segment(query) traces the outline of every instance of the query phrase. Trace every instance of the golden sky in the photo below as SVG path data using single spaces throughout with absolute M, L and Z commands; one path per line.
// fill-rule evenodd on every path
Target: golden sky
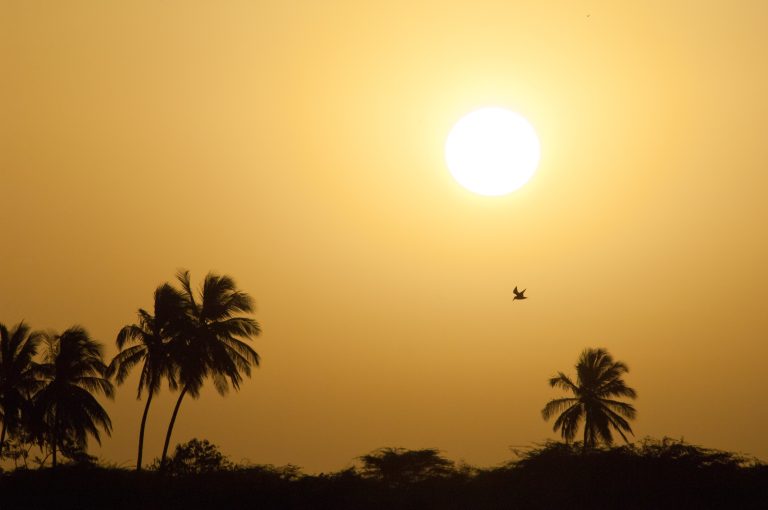
M 570 373 L 583 347 L 604 347 L 631 367 L 626 381 L 638 390 L 636 436 L 666 436 L 768 458 L 767 371 L 768 147 L 765 124 L 768 117 L 768 2 L 759 1 L 319 1 L 0 1 L 0 322 L 61 330 L 81 323 L 114 354 L 115 333 L 142 307 L 150 308 L 154 288 L 187 267 L 198 282 L 209 269 L 230 275 L 255 298 L 264 333 L 254 344 L 264 363 L 239 393 L 220 399 L 210 385 L 199 400 L 185 399 L 174 432 L 174 443 L 201 436 L 215 442 L 236 461 L 300 465 L 309 472 L 343 469 L 356 456 L 381 446 L 438 447 L 449 457 L 488 466 L 511 457 L 508 447 L 556 437 L 539 413 L 546 401 L 560 394 L 546 383 L 559 369 Z M 489 105 L 503 106 L 525 115 L 539 132 L 543 152 L 539 171 L 525 187 L 505 197 L 474 196 L 454 182 L 443 162 L 443 142 L 453 123 L 470 110 Z M 136 401 L 134 376 L 107 406 L 114 423 L 113 437 L 91 451 L 118 464 L 133 464 L 143 402 Z M 150 411 L 144 459 L 158 457 L 175 396 L 165 389 Z M 527 301 L 512 303 L 513 286 L 529 289 Z

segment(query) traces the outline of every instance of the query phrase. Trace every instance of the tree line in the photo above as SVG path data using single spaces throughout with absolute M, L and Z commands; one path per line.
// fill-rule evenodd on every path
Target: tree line
M 238 390 L 244 377 L 250 377 L 252 366 L 259 366 L 259 354 L 247 343 L 260 333 L 259 323 L 243 314 L 253 313 L 253 299 L 238 288 L 230 276 L 208 273 L 197 292 L 193 291 L 189 271 L 181 271 L 175 276 L 178 287 L 166 282 L 155 289 L 153 313 L 138 309 L 138 322 L 121 327 L 116 339 L 119 352 L 107 365 L 103 359 L 103 345 L 93 339 L 83 327 L 73 326 L 62 333 L 33 331 L 24 321 L 9 329 L 0 323 L 0 457 L 10 446 L 5 436 L 12 438 L 23 454 L 28 454 L 32 447 L 39 447 L 42 466 L 50 456 L 53 467 L 57 465 L 59 452 L 72 460 L 85 455 L 89 436 L 101 443 L 101 432 L 111 435 L 112 424 L 107 413 L 94 397 L 98 394 L 114 398 L 113 380 L 120 386 L 136 366 L 140 369 L 137 398 L 146 392 L 146 402 L 141 420 L 136 469 L 141 471 L 145 425 L 152 399 L 164 383 L 173 391 L 179 392 L 167 430 L 159 469 L 164 468 L 173 428 L 182 402 L 186 395 L 197 398 L 206 380 L 211 380 L 219 393 L 224 395 L 232 388 Z
M 451 461 L 435 449 L 409 450 L 401 448 L 382 448 L 356 458 L 353 464 L 337 472 L 305 474 L 296 465 L 279 466 L 232 462 L 208 441 L 194 439 L 175 448 L 162 475 L 152 470 L 137 471 L 86 463 L 70 463 L 55 470 L 16 470 L 0 475 L 1 508 L 55 508 L 60 510 L 121 509 L 258 508 L 264 510 L 469 510 L 619 509 L 633 510 L 722 509 L 763 510 L 768 499 L 768 467 L 738 454 L 709 449 L 666 438 L 661 440 L 644 439 L 628 445 L 609 447 L 602 445 L 584 450 L 582 443 L 549 442 L 516 451 L 513 460 L 493 467 L 481 468 Z
M 113 427 L 108 414 L 95 398 L 98 394 L 114 398 L 114 383 L 122 385 L 134 368 L 139 368 L 137 398 L 147 395 L 139 429 L 136 470 L 142 470 L 145 427 L 152 399 L 165 384 L 178 395 L 165 436 L 159 469 L 164 471 L 173 428 L 185 395 L 197 398 L 206 380 L 211 380 L 218 393 L 224 395 L 232 388 L 238 390 L 242 381 L 260 361 L 258 353 L 247 343 L 260 333 L 260 324 L 245 315 L 253 313 L 253 299 L 238 288 L 230 276 L 207 273 L 197 293 L 193 290 L 188 270 L 176 274 L 176 286 L 166 282 L 155 289 L 152 313 L 140 308 L 137 313 L 138 321 L 121 328 L 116 337 L 117 354 L 107 365 L 103 358 L 103 347 L 81 327 L 73 326 L 62 333 L 33 331 L 23 321 L 10 329 L 0 323 L 0 456 L 11 454 L 6 435 L 14 440 L 16 456 L 27 453 L 35 445 L 42 451 L 42 466 L 50 455 L 53 467 L 57 465 L 59 452 L 71 459 L 86 457 L 87 441 L 90 436 L 100 443 L 102 431 L 109 436 Z M 555 417 L 553 428 L 570 445 L 583 421 L 583 448 L 594 448 L 600 444 L 612 445 L 614 430 L 627 442 L 632 430 L 628 421 L 636 417 L 636 408 L 618 398 L 636 398 L 637 393 L 622 380 L 629 369 L 625 363 L 614 360 L 606 349 L 583 350 L 577 362 L 575 381 L 561 371 L 549 380 L 550 386 L 572 392 L 572 397 L 552 399 L 541 411 L 545 420 Z

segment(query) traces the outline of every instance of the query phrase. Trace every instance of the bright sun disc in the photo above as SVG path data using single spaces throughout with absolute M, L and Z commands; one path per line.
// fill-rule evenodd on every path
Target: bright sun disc
M 471 191 L 482 195 L 497 196 L 512 192 L 526 183 L 534 173 L 540 160 L 540 144 L 534 128 L 525 118 L 514 112 L 499 107 L 488 107 L 471 112 L 459 120 L 450 131 L 445 144 L 445 157 L 448 168 L 453 176 L 462 186 Z

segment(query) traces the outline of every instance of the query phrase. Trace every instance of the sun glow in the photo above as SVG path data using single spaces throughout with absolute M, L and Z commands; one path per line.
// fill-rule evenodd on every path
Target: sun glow
M 448 168 L 453 176 L 462 186 L 471 191 L 482 195 L 493 196 L 505 195 L 521 187 L 533 176 L 540 159 L 540 144 L 534 128 L 525 118 L 514 112 L 499 107 L 488 107 L 471 112 L 459 120 L 450 131 L 445 144 L 445 157 Z

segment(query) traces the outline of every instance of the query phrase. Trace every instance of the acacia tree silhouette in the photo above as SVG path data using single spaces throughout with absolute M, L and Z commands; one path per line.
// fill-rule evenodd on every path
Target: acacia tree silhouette
M 198 298 L 192 290 L 189 272 L 185 270 L 177 273 L 177 279 L 181 285 L 185 311 L 178 335 L 169 346 L 179 384 L 182 388 L 174 408 L 166 436 L 159 469 L 164 470 L 171 435 L 182 400 L 187 393 L 196 399 L 206 378 L 211 377 L 217 391 L 224 396 L 229 390 L 230 385 L 238 391 L 243 374 L 250 377 L 252 364 L 258 366 L 260 361 L 258 353 L 242 340 L 250 340 L 261 332 L 257 321 L 238 314 L 253 312 L 253 301 L 249 295 L 238 290 L 232 277 L 208 273 L 205 278 Z
M 43 343 L 43 362 L 39 368 L 45 380 L 44 386 L 37 392 L 34 398 L 35 406 L 46 426 L 52 451 L 52 463 L 55 468 L 57 464 L 57 450 L 63 439 L 83 446 L 87 444 L 87 436 L 91 435 L 100 443 L 99 427 L 111 435 L 111 421 L 107 413 L 92 394 L 101 392 L 109 398 L 113 398 L 114 390 L 112 383 L 105 377 L 107 367 L 103 362 L 101 344 L 93 340 L 83 328 L 75 326 L 58 335 L 47 335 Z
M 29 415 L 31 410 L 31 396 L 40 387 L 41 383 L 38 364 L 32 360 L 37 355 L 37 349 L 42 339 L 42 332 L 31 332 L 29 327 L 22 321 L 9 331 L 5 325 L 0 324 L 0 410 L 2 414 L 2 428 L 0 432 L 0 456 L 1 458 L 7 432 L 13 432 L 19 428 L 25 415 Z
M 147 390 L 147 399 L 141 419 L 138 443 L 137 471 L 142 470 L 143 445 L 146 421 L 153 396 L 158 393 L 163 379 L 168 379 L 170 389 L 175 390 L 177 385 L 169 347 L 174 337 L 179 332 L 179 322 L 184 315 L 184 303 L 181 293 L 166 283 L 156 289 L 154 295 L 154 315 L 140 308 L 137 313 L 140 322 L 124 326 L 119 332 L 116 339 L 117 348 L 121 350 L 112 360 L 107 370 L 107 375 L 114 376 L 118 386 L 124 382 L 132 368 L 141 363 L 141 370 L 137 392 L 137 399 L 141 399 L 143 389 Z
M 549 380 L 550 386 L 564 389 L 573 393 L 574 397 L 554 399 L 547 403 L 541 413 L 545 420 L 559 414 L 553 425 L 554 432 L 560 430 L 562 436 L 568 443 L 574 439 L 580 424 L 584 420 L 583 444 L 585 449 L 595 447 L 600 440 L 609 446 L 614 442 L 611 429 L 615 429 L 627 443 L 625 432 L 633 433 L 627 419 L 635 419 L 636 409 L 630 404 L 613 399 L 616 397 L 627 397 L 633 399 L 637 397 L 635 390 L 627 386 L 621 376 L 628 372 L 628 366 L 622 362 L 615 361 L 605 349 L 600 348 L 596 349 L 588 348 L 582 352 L 576 365 L 577 379 L 575 383 L 561 371 Z
M 394 486 L 419 482 L 427 479 L 445 477 L 455 473 L 453 462 L 441 456 L 439 450 L 432 448 L 416 450 L 410 450 L 402 448 L 381 448 L 358 458 L 363 462 L 362 472 L 363 476 L 381 481 Z

